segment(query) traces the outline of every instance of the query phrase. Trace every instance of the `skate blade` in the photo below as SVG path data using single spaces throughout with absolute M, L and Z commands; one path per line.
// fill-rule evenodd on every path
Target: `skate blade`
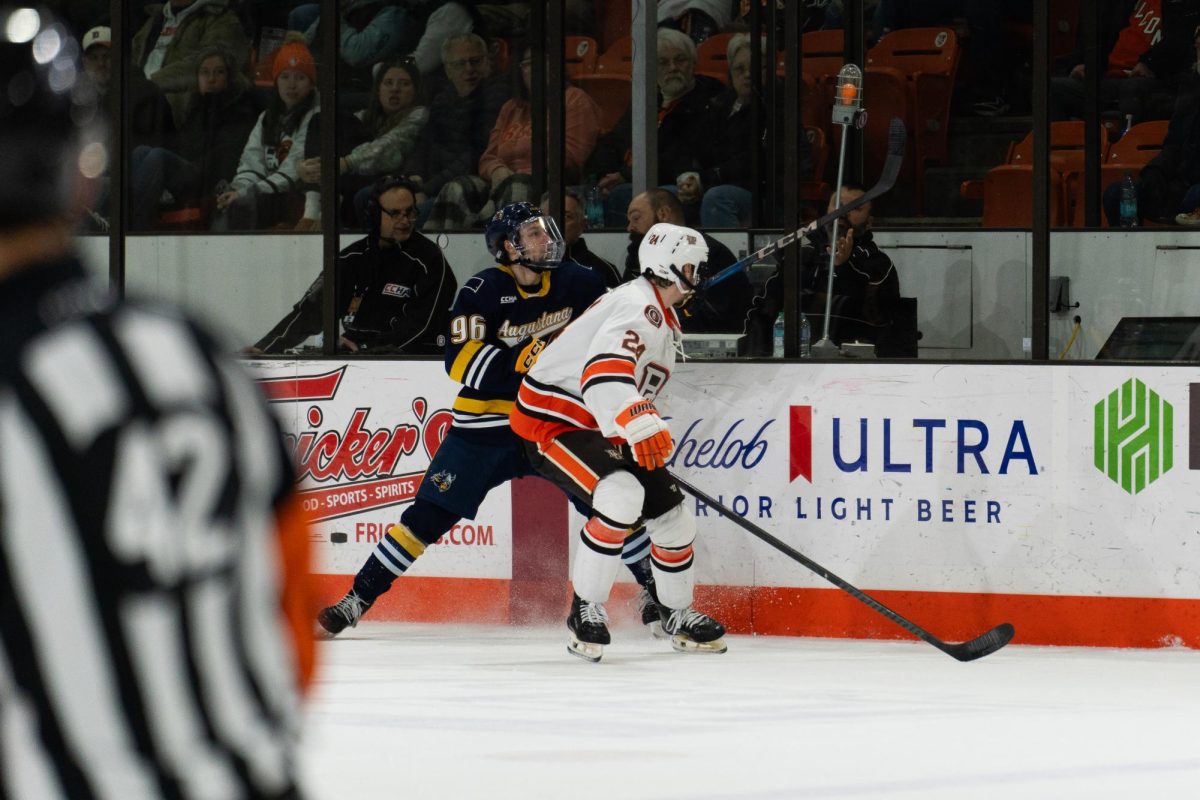
M 314 624 L 314 639 L 320 641 L 333 640 L 338 634 L 326 629 L 319 621 Z
M 670 638 L 663 628 L 661 621 L 655 621 L 646 626 L 655 640 L 664 640 Z
M 572 635 L 571 640 L 568 642 L 567 649 L 569 653 L 592 663 L 596 663 L 600 661 L 603 653 L 603 646 L 598 644 L 585 642 L 579 640 Z
M 676 634 L 671 637 L 671 642 L 674 649 L 679 652 L 694 653 L 721 654 L 726 652 L 728 648 L 723 638 L 719 638 L 709 642 L 697 642 L 684 634 Z

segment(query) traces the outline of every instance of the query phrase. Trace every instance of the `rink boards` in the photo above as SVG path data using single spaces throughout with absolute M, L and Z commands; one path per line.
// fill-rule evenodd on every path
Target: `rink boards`
M 920 364 L 723 364 L 692 362 L 677 365 L 660 405 L 678 445 L 670 468 L 818 563 L 944 638 L 964 638 L 1005 619 L 1016 624 L 1018 643 L 1200 647 L 1200 376 L 1194 369 L 1120 366 Z M 269 393 L 300 464 L 299 488 L 310 515 L 323 595 L 339 595 L 385 529 L 412 499 L 448 422 L 455 388 L 437 361 L 252 361 L 249 365 Z M 381 620 L 542 621 L 559 617 L 566 605 L 569 560 L 580 520 L 554 488 L 532 478 L 491 493 L 475 521 L 465 521 L 426 553 L 371 614 Z M 717 613 L 734 632 L 890 638 L 906 634 L 817 576 L 695 503 L 698 520 L 698 604 Z

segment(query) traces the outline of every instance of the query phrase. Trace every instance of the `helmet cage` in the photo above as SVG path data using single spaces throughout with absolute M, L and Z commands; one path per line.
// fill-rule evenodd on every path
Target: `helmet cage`
M 554 219 L 546 215 L 538 215 L 518 225 L 509 240 L 518 255 L 515 262 L 535 270 L 553 269 L 559 266 L 565 253 L 565 241 Z M 538 257 L 531 256 L 528 251 L 535 244 L 527 237 L 535 237 L 544 241 L 545 249 Z

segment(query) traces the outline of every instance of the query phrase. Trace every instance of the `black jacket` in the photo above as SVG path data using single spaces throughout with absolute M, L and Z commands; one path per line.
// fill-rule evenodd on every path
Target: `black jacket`
M 753 121 L 753 107 L 748 104 L 734 110 L 738 95 L 734 89 L 727 89 L 714 97 L 710 102 L 713 126 L 702 139 L 695 156 L 702 185 L 705 190 L 717 185 L 732 184 L 753 191 L 752 158 L 752 140 L 760 148 L 760 188 L 767 189 L 775 176 L 769 175 L 766 128 L 769 111 L 763 108 L 759 135 L 752 137 Z M 800 177 L 806 179 L 812 176 L 813 169 L 811 150 L 807 137 L 801 135 L 798 152 Z M 782 141 L 782 131 L 777 129 L 775 141 Z
M 425 236 L 415 232 L 408 240 L 393 248 L 374 248 L 366 237 L 340 251 L 337 262 L 337 294 L 335 302 L 345 337 L 369 353 L 440 354 L 444 347 L 450 309 L 457 291 L 457 281 L 440 248 Z M 264 353 L 280 353 L 322 331 L 323 278 L 319 276 L 294 308 L 255 346 Z
M 622 279 L 620 273 L 615 265 L 590 251 L 587 246 L 585 241 L 582 237 L 566 248 L 564 259 L 573 261 L 591 269 L 601 275 L 607 288 L 612 288 L 620 284 Z
M 874 242 L 872 233 L 868 231 L 860 237 L 856 236 L 851 257 L 834 271 L 830 337 L 838 344 L 849 341 L 877 342 L 879 331 L 890 326 L 894 318 L 900 295 L 898 275 L 891 260 Z M 810 317 L 814 331 L 823 330 L 826 292 L 828 285 L 828 229 L 814 231 L 801 245 L 801 271 L 802 311 Z
M 194 165 L 200 173 L 201 182 L 199 189 L 202 197 L 212 195 L 218 182 L 231 180 L 237 168 L 241 154 L 260 113 L 254 94 L 246 84 L 243 78 L 224 92 L 203 95 L 198 93 L 189 98 L 183 120 L 174 138 L 174 152 Z
M 703 75 L 696 75 L 693 89 L 682 97 L 662 116 L 658 129 L 658 174 L 657 185 L 674 184 L 681 173 L 698 169 L 697 154 L 701 151 L 705 138 L 711 136 L 716 122 L 716 112 L 709 102 L 725 88 L 720 81 Z M 619 172 L 629 181 L 633 172 L 625 157 L 632 147 L 632 110 L 628 109 L 612 130 L 600 138 L 589 162 L 589 169 L 599 175 Z M 662 100 L 660 93 L 657 100 L 660 108 Z
M 452 86 L 446 86 L 431 103 L 429 117 L 416 146 L 409 173 L 423 178 L 422 192 L 430 198 L 434 198 L 447 182 L 459 176 L 477 174 L 480 158 L 487 147 L 490 134 L 503 104 L 511 97 L 511 90 L 504 76 L 494 75 L 479 84 L 468 97 L 460 97 Z

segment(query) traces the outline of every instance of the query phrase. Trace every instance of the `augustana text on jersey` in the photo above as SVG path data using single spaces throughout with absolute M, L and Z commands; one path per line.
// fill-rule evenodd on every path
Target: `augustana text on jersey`
M 543 312 L 535 321 L 516 324 L 506 319 L 497 330 L 497 337 L 509 343 L 515 343 L 531 336 L 541 337 L 566 325 L 572 317 L 572 308 L 567 307 L 554 311 Z

